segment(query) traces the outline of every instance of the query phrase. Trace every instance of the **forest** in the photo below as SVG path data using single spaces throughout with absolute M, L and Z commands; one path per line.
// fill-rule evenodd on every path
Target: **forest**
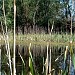
M 49 34 L 51 31 L 52 26 L 53 28 L 53 33 L 57 33 L 55 32 L 60 33 L 67 33 L 65 32 L 69 33 L 71 32 L 71 28 L 73 33 L 75 32 L 75 8 L 74 10 L 75 6 L 75 1 L 73 0 L 74 1 L 70 0 L 16 0 L 16 7 L 17 5 L 16 10 L 17 10 L 16 13 L 16 31 L 17 35 L 19 33 L 25 34 L 30 33 L 42 33 Z M 6 23 L 8 27 L 9 30 L 13 30 L 13 9 L 14 11 L 13 4 L 13 0 L 5 0 L 5 6 L 4 4 L 5 8 L 6 22 Z M 0 0 L 0 22 L 4 23 L 2 22 L 4 21 L 3 18 L 2 4 L 2 0 Z

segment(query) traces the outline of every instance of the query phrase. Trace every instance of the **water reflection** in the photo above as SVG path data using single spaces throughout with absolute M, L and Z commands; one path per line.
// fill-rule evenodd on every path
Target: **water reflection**
M 57 46 L 52 45 L 51 48 L 51 56 L 52 54 L 51 65 L 52 69 L 55 69 L 55 75 L 58 75 L 59 70 L 64 68 L 64 64 L 63 60 L 65 48 L 65 45 L 61 46 L 63 45 L 58 45 L 60 46 L 56 45 Z M 34 66 L 35 64 L 35 68 L 39 73 L 40 75 L 44 75 L 42 74 L 43 72 L 43 56 L 45 61 L 47 54 L 47 46 L 38 45 L 34 44 L 33 46 L 32 44 L 31 50 L 31 54 L 32 52 L 33 59 L 35 63 Z M 26 73 L 30 72 L 29 71 L 29 66 L 28 68 L 29 64 L 28 65 L 29 61 L 29 54 L 28 47 L 30 46 L 24 45 L 16 45 L 16 65 L 17 75 L 22 75 L 22 69 L 23 69 L 22 65 L 22 61 L 19 55 L 19 52 L 23 58 L 25 62 Z M 2 64 L 1 69 L 3 72 L 4 74 L 4 72 L 8 74 L 6 75 L 9 75 L 10 71 L 9 73 L 9 66 L 7 62 L 8 62 L 8 60 L 6 54 L 5 45 L 2 45 L 1 48 L 2 52 L 1 50 L 2 57 L 1 58 L 1 62 Z M 13 44 L 11 47 L 11 56 L 13 59 Z M 71 67 L 71 72 L 69 73 L 73 73 L 69 75 L 74 75 L 73 67 Z M 49 52 L 50 49 L 50 45 L 48 50 Z M 55 61 L 58 57 L 59 59 L 56 61 Z M 3 73 L 2 75 L 4 75 Z

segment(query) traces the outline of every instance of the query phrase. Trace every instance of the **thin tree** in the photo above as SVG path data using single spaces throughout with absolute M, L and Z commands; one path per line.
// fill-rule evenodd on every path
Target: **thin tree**
M 36 19 L 36 13 L 38 9 L 39 0 L 38 0 L 36 4 L 34 14 L 33 15 L 33 33 L 37 31 L 34 30 L 35 29 Z
M 5 35 L 3 32 L 4 36 L 5 42 L 7 52 L 7 56 L 9 61 L 9 65 L 11 74 L 9 75 L 12 75 L 12 69 L 11 60 L 10 49 L 9 44 L 9 40 L 7 28 L 6 21 L 5 9 L 4 4 L 4 0 L 3 1 L 3 14 L 4 18 L 5 30 L 6 28 Z M 2 26 L 2 25 L 1 24 L 1 26 Z M 3 27 L 2 28 L 3 30 Z M 4 30 L 3 31 L 4 33 Z
M 71 39 L 72 37 L 72 11 L 71 13 Z
M 72 37 L 72 14 L 73 12 L 74 0 L 72 0 L 72 5 L 71 16 L 71 39 Z
M 14 60 L 13 61 L 13 75 L 16 75 L 16 66 L 15 63 L 16 65 L 15 58 L 15 44 L 16 40 L 15 39 L 15 35 L 16 23 L 16 0 L 14 0 L 14 50 L 13 54 L 14 52 L 13 56 Z

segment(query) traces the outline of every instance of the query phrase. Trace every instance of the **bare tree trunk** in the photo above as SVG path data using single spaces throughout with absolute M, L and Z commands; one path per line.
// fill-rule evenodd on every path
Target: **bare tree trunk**
M 50 32 L 50 27 L 49 29 L 50 24 L 48 19 L 48 35 Z
M 6 21 L 5 10 L 4 4 L 4 0 L 3 1 L 3 8 L 4 20 L 5 24 L 6 32 L 7 35 L 7 28 Z
M 6 32 L 5 33 L 7 34 L 4 34 L 4 30 L 2 24 L 1 24 L 3 32 L 4 39 L 6 47 L 8 60 L 9 60 L 9 64 L 11 75 L 12 75 L 12 69 L 11 60 L 10 49 L 9 44 L 9 40 L 7 28 L 6 21 L 5 9 L 4 4 L 4 0 L 3 1 L 3 10 L 4 20 Z
M 49 75 L 51 75 L 51 48 L 50 48 L 50 60 L 49 60 Z M 50 46 L 51 47 L 51 46 Z
M 72 36 L 72 12 L 71 14 L 71 38 Z
M 35 20 L 36 14 L 36 12 L 38 8 L 39 0 L 38 0 L 36 5 L 33 18 L 33 32 L 37 32 L 34 30 L 35 29 L 36 19 Z
M 67 23 L 66 25 L 66 36 L 67 34 Z
M 45 63 L 46 73 L 46 75 L 48 75 L 48 63 L 49 65 L 48 61 L 49 63 L 48 56 L 48 52 L 49 44 L 47 42 L 47 55 Z
M 73 14 L 72 10 L 73 12 L 74 0 L 72 0 L 72 6 L 71 17 L 71 39 L 72 37 L 72 12 Z
M 35 31 L 35 18 L 36 12 L 34 12 L 33 21 L 33 34 Z
M 37 24 L 35 30 L 36 28 L 35 32 L 36 31 L 35 33 L 37 33 Z
M 24 26 L 24 34 L 26 34 L 27 30 L 26 31 L 26 26 Z
M 16 25 L 16 0 L 14 0 L 14 46 L 13 56 L 14 60 L 13 61 L 13 75 L 16 75 L 16 67 L 15 63 L 16 65 L 15 58 L 15 53 L 16 55 L 15 51 L 15 47 L 16 43 L 15 45 L 16 40 L 15 39 L 16 39 L 15 36 L 15 31 L 16 27 L 15 29 Z

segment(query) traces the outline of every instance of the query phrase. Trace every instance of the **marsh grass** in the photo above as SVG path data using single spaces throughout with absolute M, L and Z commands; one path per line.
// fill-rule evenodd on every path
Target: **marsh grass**
M 55 64 L 59 60 L 59 58 L 61 58 L 62 57 L 62 55 L 65 55 L 63 57 L 64 60 L 62 61 L 65 62 L 63 63 L 64 64 L 64 69 L 61 68 L 58 73 L 58 75 L 67 75 L 67 74 L 70 74 L 71 71 L 71 68 L 73 64 L 74 70 L 73 72 L 75 72 L 75 55 L 72 46 L 73 46 L 73 42 L 68 43 L 68 46 L 66 46 L 66 48 L 63 54 L 60 55 L 55 61 Z M 31 43 L 29 44 L 29 48 L 28 51 L 29 51 L 29 72 L 31 75 L 40 75 L 40 73 L 38 73 L 38 69 L 36 73 L 36 70 L 34 66 L 35 66 L 34 63 L 36 62 L 33 60 L 33 57 L 31 52 Z M 22 40 L 21 41 L 23 40 L 24 41 L 24 38 L 26 41 L 27 39 L 25 39 L 26 38 L 28 37 L 29 38 L 33 37 L 35 39 L 35 37 L 37 37 L 36 41 L 40 41 L 40 40 L 43 40 L 44 37 L 48 39 L 48 38 L 51 39 L 51 40 L 55 38 L 50 38 L 49 35 L 46 36 L 46 35 L 40 35 L 39 34 L 37 35 L 36 33 L 35 35 L 30 35 L 29 33 L 28 35 L 22 35 L 22 36 L 20 36 L 20 37 L 19 36 L 16 36 L 17 40 L 18 38 L 17 37 L 19 37 L 19 39 L 21 39 L 21 37 L 22 37 Z M 48 65 L 50 64 L 48 63 L 50 61 L 48 60 L 48 55 L 49 53 L 48 53 L 48 50 L 49 48 L 48 48 L 49 47 L 48 44 L 46 43 L 46 46 L 47 46 L 47 58 L 46 59 L 44 57 L 42 58 L 43 59 L 42 62 L 39 62 L 42 63 L 43 62 L 43 68 L 42 71 L 43 71 L 43 75 L 48 75 Z M 22 72 L 21 72 L 21 75 L 27 75 L 25 71 L 26 71 L 25 62 L 22 56 L 21 56 L 20 52 L 19 55 L 22 61 Z M 59 37 L 59 39 L 57 39 L 58 40 L 58 42 L 61 42 L 59 41 L 60 38 L 62 38 L 61 35 L 54 35 L 53 33 L 52 37 L 54 37 L 55 36 L 56 39 L 56 36 L 59 36 L 57 38 Z M 56 73 L 55 73 L 56 69 L 54 68 L 54 69 L 52 69 L 50 72 L 53 73 L 51 75 L 55 75 Z M 66 35 L 64 36 L 64 40 L 67 37 L 68 38 L 68 42 L 70 40 L 70 36 L 69 35 Z M 46 65 L 44 65 L 45 64 L 45 60 L 46 60 Z M 75 39 L 74 37 L 75 37 L 75 36 L 71 37 Z M 28 40 L 32 40 L 33 41 L 32 39 L 28 39 Z M 67 63 L 67 61 L 70 61 Z M 58 63 L 58 65 L 61 65 Z M 68 57 L 69 57 L 69 60 Z M 27 36 L 25 37 L 25 36 Z M 70 63 L 68 64 L 68 63 Z M 47 66 L 45 67 L 45 66 Z M 39 37 L 38 37 L 39 36 Z M 68 38 L 69 37 L 69 38 Z M 34 40 L 35 41 L 35 40 Z M 45 41 L 45 40 L 44 41 Z M 47 40 L 48 41 L 48 40 Z M 29 75 L 29 74 L 28 75 Z
M 73 48 L 72 48 L 72 43 L 70 43 L 68 46 L 67 45 L 65 51 L 60 56 L 58 56 L 58 58 L 55 60 L 55 63 L 60 60 L 60 59 L 63 56 L 63 58 L 64 60 L 63 61 L 64 62 L 63 65 L 64 65 L 64 69 L 61 68 L 60 69 L 59 68 L 57 73 L 58 75 L 66 75 L 71 73 L 71 68 L 73 64 L 74 70 L 75 70 L 75 54 L 74 54 Z M 18 53 L 21 60 L 22 62 L 21 66 L 22 64 L 21 75 L 41 75 L 39 71 L 40 69 L 38 69 L 37 70 L 35 69 L 35 60 L 33 59 L 32 51 L 31 51 L 31 47 L 33 46 L 31 44 L 29 44 L 29 48 L 28 51 L 29 51 L 29 59 L 28 60 L 29 60 L 29 66 L 28 67 L 29 67 L 29 73 L 28 74 L 26 73 L 26 68 L 25 65 L 26 65 L 25 61 L 23 57 L 20 53 Z M 48 74 L 48 66 L 49 66 L 49 63 L 48 62 L 49 62 L 49 60 L 47 60 L 45 58 L 44 56 L 43 56 L 41 61 L 36 61 L 43 64 L 42 68 L 43 67 L 41 73 L 42 73 L 42 75 L 50 75 Z M 55 67 L 52 67 L 53 69 L 51 69 L 50 73 L 51 73 L 51 75 L 56 75 L 56 72 L 57 71 Z M 46 49 L 47 50 L 47 54 L 46 54 L 47 55 L 47 59 L 49 58 L 48 55 L 50 54 L 48 52 L 49 51 L 49 48 L 48 48 L 49 47 L 48 44 L 46 44 L 47 48 Z M 71 63 L 70 63 L 70 59 L 68 59 L 68 56 L 70 57 L 71 56 Z M 47 65 L 45 65 L 45 60 L 46 60 L 46 62 L 48 63 Z M 57 63 L 60 66 L 60 64 L 59 63 Z M 6 75 L 8 75 L 7 73 Z M 51 65 L 52 66 L 52 64 Z M 43 73 L 42 72 L 43 71 Z M 7 61 L 6 62 L 7 62 Z M 69 62 L 68 61 L 69 61 Z M 68 62 L 68 63 L 67 63 Z M 69 64 L 68 64 L 69 63 Z M 72 64 L 72 65 L 71 65 Z M 37 65 L 36 65 L 37 66 Z M 46 67 L 45 67 L 46 66 Z M 47 67 L 47 68 L 46 68 Z M 74 71 L 73 71 L 74 72 Z M 47 73 L 46 72 L 47 72 Z M 10 73 L 9 74 L 10 74 Z
M 74 67 L 73 73 L 74 72 L 73 75 L 74 75 L 75 72 L 75 55 L 72 48 L 72 42 L 71 41 L 69 47 L 68 46 L 66 46 L 66 49 L 64 53 L 64 57 L 63 58 L 64 58 L 64 61 L 63 61 L 64 62 L 63 65 L 64 65 L 64 69 L 61 68 L 61 69 L 59 70 L 58 75 L 66 75 L 68 74 L 71 75 L 72 73 L 71 73 L 71 68 Z M 48 45 L 47 45 L 47 57 L 46 57 L 46 61 L 45 61 L 45 69 L 44 69 L 44 57 L 43 57 L 43 73 L 44 75 L 56 75 L 56 73 L 55 73 L 55 69 L 53 69 L 51 70 L 50 74 L 48 74 L 48 65 L 50 64 L 48 63 L 50 61 L 48 60 L 48 55 L 49 53 L 48 53 Z M 32 68 L 31 72 L 34 69 Z M 59 57 L 57 61 L 59 60 Z M 51 74 L 51 72 L 54 72 Z M 34 75 L 34 73 L 32 75 Z M 35 74 L 37 74 L 35 73 Z M 70 54 L 69 53 L 70 53 Z M 62 55 L 62 54 L 61 55 Z M 61 56 L 60 56 L 61 57 Z M 68 59 L 69 58 L 69 59 Z M 29 60 L 30 60 L 30 59 Z M 31 61 L 30 61 L 31 62 Z M 56 62 L 55 62 L 56 63 Z M 40 74 L 39 75 L 40 75 Z
M 48 34 L 26 34 L 24 35 L 20 34 L 16 36 L 16 39 L 21 41 L 26 40 L 28 40 L 38 42 L 42 42 L 43 41 L 48 42 L 52 41 L 50 42 L 56 42 L 60 43 L 69 42 L 70 38 L 70 34 L 65 35 L 67 34 L 51 34 L 51 36 Z M 72 35 L 73 42 L 75 42 L 75 35 Z
M 68 49 L 68 46 L 66 46 L 65 54 L 64 54 L 64 70 L 62 70 L 62 75 L 67 75 L 67 74 L 71 75 L 71 74 L 74 75 L 75 74 L 75 54 L 74 55 L 73 48 L 72 48 L 72 41 L 70 41 L 70 45 Z M 72 70 L 73 69 L 73 73 L 71 72 Z M 73 68 L 74 68 L 74 69 Z
M 33 43 L 39 43 L 37 44 L 41 43 L 39 44 L 45 44 L 46 46 L 47 42 L 51 42 L 51 44 L 67 44 L 68 45 L 71 38 L 70 39 L 70 34 L 67 34 L 67 35 L 63 33 L 61 34 L 57 34 L 53 33 L 55 34 L 51 34 L 51 36 L 48 34 L 26 34 L 22 35 L 24 34 L 19 34 L 15 36 L 16 40 L 16 43 L 19 44 L 28 44 L 28 46 L 30 42 Z M 11 32 L 8 34 L 9 38 L 9 43 L 13 43 L 13 34 Z M 73 45 L 75 45 L 75 34 L 73 34 L 72 37 Z M 3 45 L 4 42 L 2 38 L 0 41 Z M 0 36 L 2 36 L 1 33 Z
M 34 65 L 33 62 L 34 64 L 33 59 L 31 51 L 31 48 L 30 50 L 31 46 L 31 42 L 29 45 L 29 63 L 30 75 L 35 75 Z
M 19 52 L 18 53 L 22 61 L 22 71 L 21 75 L 26 75 L 26 71 L 25 62 L 23 58 Z

